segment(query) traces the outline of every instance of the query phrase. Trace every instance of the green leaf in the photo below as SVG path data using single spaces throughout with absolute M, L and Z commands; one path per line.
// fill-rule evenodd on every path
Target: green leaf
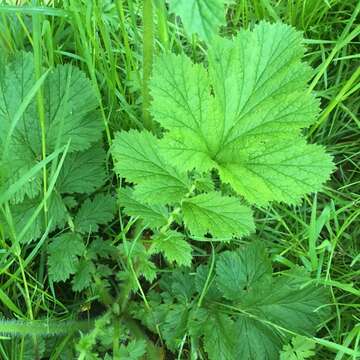
M 146 351 L 146 341 L 144 340 L 132 340 L 125 346 L 126 345 L 121 345 L 120 350 L 120 358 L 123 359 L 134 360 L 138 360 L 142 358 Z
M 125 246 L 124 244 L 120 245 L 119 249 L 121 254 L 127 258 L 131 258 L 133 264 L 136 264 L 136 272 L 138 276 L 142 276 L 151 283 L 156 277 L 156 267 L 154 263 L 150 261 L 150 257 L 147 251 L 142 243 L 137 242 L 134 244 Z M 135 283 L 134 279 L 130 279 L 134 282 L 133 285 L 134 290 L 136 290 L 138 285 Z M 133 274 L 129 273 L 124 274 L 133 278 Z
M 206 171 L 217 166 L 210 155 L 213 151 L 211 142 L 213 136 L 217 136 L 216 126 L 219 127 L 219 115 L 210 92 L 210 84 L 206 70 L 200 65 L 194 64 L 185 55 L 177 56 L 173 54 L 168 54 L 158 57 L 154 64 L 153 77 L 150 84 L 153 99 L 151 110 L 154 117 L 164 128 L 170 130 L 160 142 L 164 155 L 175 166 L 184 170 L 191 170 L 195 167 L 200 171 Z
M 234 40 L 214 38 L 209 46 L 208 69 L 193 63 L 184 55 L 178 56 L 167 54 L 160 56 L 155 62 L 151 88 L 153 100 L 151 110 L 154 117 L 167 131 L 161 141 L 162 154 L 170 162 L 183 171 L 195 169 L 202 171 L 217 169 L 222 181 L 229 184 L 251 202 L 263 204 L 273 200 L 295 203 L 306 193 L 320 190 L 334 168 L 331 157 L 321 147 L 306 144 L 301 131 L 315 122 L 319 109 L 319 102 L 306 89 L 306 84 L 311 74 L 311 69 L 301 61 L 304 52 L 301 34 L 289 26 L 280 23 L 272 24 L 261 22 L 251 30 L 242 30 Z
M 166 163 L 159 152 L 159 140 L 149 132 L 145 131 L 142 132 L 132 131 L 118 133 L 114 141 L 112 152 L 116 162 L 115 168 L 119 175 L 126 178 L 127 180 L 140 184 L 136 187 L 135 194 L 136 198 L 144 202 L 163 204 L 179 201 L 189 190 L 189 183 L 186 174 L 180 173 L 174 168 Z
M 312 336 L 321 322 L 328 316 L 329 311 L 325 306 L 328 301 L 328 293 L 324 288 L 317 286 L 308 279 L 300 281 L 298 275 L 292 271 L 283 272 L 281 276 L 271 277 L 271 266 L 263 246 L 256 242 L 234 252 L 225 252 L 218 258 L 216 266 L 216 283 L 226 299 L 231 301 L 234 320 L 234 338 L 238 340 L 232 350 L 233 358 L 248 360 L 278 360 L 279 352 L 286 341 L 294 333 L 301 335 Z
M 292 339 L 291 343 L 284 346 L 280 354 L 280 360 L 305 360 L 310 358 L 315 355 L 315 343 L 304 338 L 306 337 L 296 336 Z
M 179 302 L 189 304 L 191 300 L 194 295 L 196 290 L 193 276 L 189 275 L 189 270 L 185 271 L 182 269 L 174 269 L 171 273 L 162 276 L 160 283 L 161 289 L 167 292 L 174 298 Z
M 312 335 L 315 331 L 319 323 L 328 315 L 329 311 L 328 307 L 323 307 L 329 300 L 327 291 L 324 288 L 311 283 L 306 286 L 298 282 L 292 282 L 291 278 L 284 276 L 275 278 L 261 289 L 257 289 L 253 292 L 250 292 L 240 300 L 240 306 L 243 310 L 252 314 L 259 319 L 259 321 L 265 320 L 270 322 L 276 326 L 273 327 L 279 326 L 300 335 Z
M 264 284 L 266 285 L 271 281 L 272 273 L 272 268 L 271 263 L 266 253 L 265 248 L 260 242 L 256 242 L 237 251 L 228 251 L 221 254 L 218 259 L 216 265 L 216 281 L 219 289 L 228 300 L 238 300 L 242 298 L 246 292 L 259 290 Z
M 103 240 L 102 238 L 98 238 L 91 242 L 87 252 L 87 256 L 92 259 L 96 259 L 97 257 L 102 258 L 109 258 L 112 256 L 117 254 L 117 250 L 115 246 L 113 245 L 111 240 Z
M 142 218 L 149 227 L 153 228 L 162 226 L 167 224 L 168 218 L 168 212 L 165 206 L 157 205 L 151 205 L 143 203 L 134 198 L 133 190 L 128 189 L 121 189 L 118 191 L 119 201 L 119 205 L 124 208 L 125 213 L 130 216 L 138 216 Z
M 291 142 L 282 142 L 275 144 L 272 142 L 263 143 L 263 149 L 260 154 L 256 152 L 260 145 L 254 142 L 251 146 L 253 150 L 246 159 L 223 164 L 219 169 L 220 175 L 225 182 L 229 182 L 236 191 L 244 195 L 248 201 L 260 204 L 265 204 L 271 200 L 281 201 L 292 204 L 296 204 L 303 194 L 320 190 L 325 177 L 318 174 L 330 174 L 333 169 L 333 165 L 330 159 L 321 146 L 310 144 L 306 144 L 303 139 L 299 138 Z
M 23 360 L 33 360 L 37 358 L 38 357 L 43 357 L 45 353 L 46 345 L 45 340 L 39 336 L 35 337 L 26 336 L 25 338 L 24 336 L 24 345 Z
M 34 97 L 19 118 L 17 112 L 36 83 L 34 72 L 34 62 L 32 54 L 22 52 L 17 54 L 0 75 L 0 149 L 1 157 L 2 176 L 5 182 L 11 184 L 20 178 L 35 165 L 42 157 L 42 138 L 36 105 L 36 101 Z M 45 127 L 47 151 L 50 153 L 64 145 L 70 141 L 70 152 L 88 149 L 92 143 L 101 139 L 102 126 L 99 115 L 96 110 L 98 102 L 90 82 L 81 71 L 69 65 L 61 65 L 50 71 L 43 85 L 45 116 Z M 41 174 L 39 173 L 19 192 L 14 196 L 13 201 L 20 202 L 27 196 L 34 199 L 41 191 Z
M 168 307 L 164 322 L 162 325 L 161 330 L 167 345 L 169 349 L 174 351 L 180 346 L 184 336 L 186 333 L 188 319 L 189 313 L 189 309 L 187 305 L 183 304 L 168 304 Z
M 238 340 L 235 346 L 234 345 L 233 357 L 245 360 L 279 360 L 279 351 L 284 341 L 280 333 L 276 331 L 271 327 L 259 321 L 253 319 L 247 316 L 239 316 L 236 321 L 234 327 L 234 332 L 233 336 Z
M 29 92 L 36 82 L 34 72 L 33 58 L 31 54 L 23 52 L 19 52 L 6 67 L 4 72 L 0 74 L 0 156 L 3 175 L 6 183 L 11 184 L 20 178 L 35 165 L 41 153 L 41 135 L 36 109 L 36 105 L 35 101 L 31 102 L 19 120 L 17 124 L 13 123 L 17 112 Z M 39 194 L 41 189 L 41 176 L 39 173 L 35 178 L 23 187 L 23 189 L 13 198 L 17 202 L 21 202 L 27 194 L 31 199 Z
M 65 161 L 58 178 L 56 186 L 57 190 L 62 193 L 91 193 L 102 186 L 104 184 L 106 177 L 105 168 L 106 156 L 105 152 L 100 144 L 97 144 L 82 152 L 75 152 L 68 155 Z
M 42 208 L 34 219 L 32 218 L 42 201 L 42 197 L 37 197 L 33 199 L 26 199 L 21 203 L 10 206 L 12 219 L 17 236 L 19 236 L 30 221 L 30 226 L 21 240 L 22 243 L 28 243 L 42 236 L 45 231 L 45 224 L 44 211 Z M 47 203 L 49 220 L 51 219 L 52 223 L 51 222 L 50 232 L 65 225 L 67 215 L 67 211 L 60 196 L 55 193 L 53 193 L 50 197 Z
M 51 280 L 57 282 L 61 281 L 65 281 L 71 276 L 69 275 L 76 273 L 79 262 L 79 257 L 84 253 L 85 249 L 84 243 L 79 235 L 72 233 L 66 233 L 57 237 L 52 240 L 48 247 L 48 270 Z
M 162 252 L 167 260 L 171 263 L 172 262 L 176 262 L 178 265 L 189 266 L 191 265 L 192 255 L 192 248 L 190 244 L 184 239 L 184 235 L 175 231 L 168 231 L 166 234 L 160 233 L 153 237 L 149 252 L 151 254 Z
M 90 286 L 92 282 L 92 275 L 96 270 L 95 266 L 92 261 L 85 260 L 81 260 L 78 264 L 75 274 L 72 281 L 72 289 L 77 292 L 79 292 Z
M 88 149 L 92 143 L 100 140 L 103 127 L 100 113 L 96 110 L 99 104 L 93 87 L 82 71 L 70 65 L 59 65 L 52 70 L 44 85 L 44 89 L 47 133 L 47 144 L 50 150 L 66 144 L 71 138 L 70 151 L 82 151 Z
M 204 332 L 204 347 L 209 356 L 210 359 L 215 360 L 221 360 L 246 359 L 241 357 L 237 358 L 233 356 L 234 352 L 234 347 L 236 343 L 236 339 L 234 336 L 234 323 L 228 315 L 214 312 L 214 313 L 209 315 L 205 325 Z
M 212 192 L 207 194 L 201 194 L 183 201 L 182 206 L 185 224 L 193 235 L 197 237 L 201 237 L 208 233 L 220 240 L 229 240 L 234 236 L 240 237 L 248 234 L 254 230 L 254 225 L 251 211 L 248 207 L 240 205 L 240 201 L 237 197 L 222 196 L 216 192 Z
M 170 0 L 170 11 L 181 17 L 186 32 L 191 35 L 197 33 L 203 40 L 210 40 L 216 32 L 219 26 L 225 25 L 225 10 L 224 8 L 226 3 L 233 2 L 228 0 L 209 0 L 205 1 L 199 0 Z
M 116 199 L 110 195 L 102 194 L 96 194 L 93 200 L 88 199 L 83 203 L 78 212 L 74 220 L 75 230 L 81 233 L 97 232 L 99 228 L 99 225 L 103 225 L 109 223 L 114 217 L 115 212 L 116 208 Z

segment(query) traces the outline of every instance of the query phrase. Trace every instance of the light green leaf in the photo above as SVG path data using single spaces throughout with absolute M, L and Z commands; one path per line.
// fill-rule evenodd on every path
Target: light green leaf
M 128 188 L 126 189 L 120 189 L 118 193 L 119 201 L 119 205 L 124 208 L 125 213 L 130 216 L 138 216 L 142 218 L 149 227 L 154 228 L 162 226 L 166 224 L 168 220 L 168 212 L 165 206 L 157 205 L 151 205 L 143 203 L 134 198 L 133 191 Z
M 180 16 L 185 28 L 186 32 L 191 35 L 197 33 L 203 40 L 209 40 L 213 37 L 220 25 L 225 25 L 225 4 L 233 1 L 226 0 L 209 0 L 205 1 L 201 0 L 170 0 L 170 12 L 174 12 L 176 15 Z
M 283 141 L 276 144 L 272 142 L 262 142 L 263 151 L 259 152 L 259 143 L 253 142 L 247 149 L 248 154 L 246 159 L 240 157 L 232 162 L 227 162 L 218 166 L 220 175 L 224 181 L 230 183 L 237 192 L 245 196 L 248 201 L 260 204 L 265 204 L 269 201 L 274 200 L 281 201 L 292 204 L 296 204 L 303 194 L 321 190 L 323 181 L 329 179 L 329 174 L 333 171 L 334 166 L 330 158 L 321 146 L 310 144 L 306 144 L 303 139 L 299 138 L 287 142 Z M 325 179 L 324 175 L 320 176 L 318 174 L 327 174 Z
M 160 145 L 164 149 L 163 154 L 176 166 L 185 170 L 192 170 L 195 166 L 198 170 L 205 171 L 217 166 L 213 159 L 214 151 L 212 142 L 217 140 L 212 137 L 217 136 L 216 129 L 220 125 L 218 121 L 220 115 L 215 107 L 215 103 L 210 93 L 210 84 L 206 70 L 200 65 L 194 64 L 185 56 L 177 56 L 172 53 L 158 57 L 154 65 L 153 76 L 151 83 L 151 92 L 153 99 L 151 111 L 155 119 L 165 128 L 171 131 L 166 134 Z
M 134 360 L 138 360 L 142 358 L 142 357 L 146 352 L 146 341 L 144 340 L 132 340 L 125 346 L 126 345 L 121 345 L 120 350 L 120 358 L 123 359 Z
M 250 291 L 256 291 L 256 289 L 261 288 L 264 284 L 266 285 L 271 281 L 272 273 L 271 263 L 263 245 L 259 241 L 240 249 L 237 251 L 228 251 L 221 254 L 216 262 L 217 285 L 223 296 L 230 300 L 238 300 L 242 298 L 244 294 Z
M 62 193 L 91 193 L 103 185 L 106 178 L 105 168 L 106 156 L 105 152 L 100 144 L 95 144 L 87 150 L 82 152 L 75 152 L 68 155 L 65 161 L 58 178 L 56 186 L 57 190 Z
M 99 230 L 99 225 L 103 225 L 109 223 L 114 217 L 115 212 L 116 208 L 116 199 L 110 195 L 102 194 L 96 194 L 93 200 L 88 199 L 83 203 L 78 212 L 74 220 L 74 224 L 75 230 L 81 233 L 86 233 L 95 232 Z
M 176 262 L 178 265 L 189 266 L 191 265 L 192 255 L 192 248 L 190 244 L 184 239 L 184 235 L 175 231 L 169 231 L 165 234 L 160 233 L 153 237 L 151 245 L 149 251 L 150 254 L 153 254 L 162 252 L 167 260 L 170 262 Z
M 319 109 L 319 101 L 306 91 L 306 83 L 311 74 L 311 69 L 301 61 L 304 52 L 301 34 L 287 25 L 262 22 L 251 30 L 242 30 L 235 39 L 216 38 L 212 40 L 209 48 L 208 69 L 193 63 L 184 55 L 178 56 L 166 54 L 156 59 L 151 86 L 153 100 L 151 110 L 154 117 L 167 131 L 161 143 L 163 156 L 182 171 L 195 169 L 199 171 L 217 169 L 223 182 L 228 183 L 251 202 L 263 204 L 271 200 L 295 203 L 306 193 L 320 190 L 334 168 L 331 157 L 324 152 L 323 148 L 305 144 L 300 131 L 315 122 Z
M 66 281 L 70 276 L 76 272 L 79 261 L 79 257 L 83 254 L 85 250 L 85 246 L 80 236 L 76 234 L 72 233 L 66 233 L 57 237 L 52 240 L 48 247 L 48 259 L 49 275 L 52 280 L 56 282 L 62 281 Z
M 136 198 L 143 202 L 163 204 L 179 201 L 189 190 L 189 183 L 186 174 L 180 173 L 174 168 L 166 163 L 162 157 L 159 150 L 159 140 L 148 131 L 139 132 L 132 130 L 131 131 L 118 133 L 114 141 L 112 152 L 116 162 L 115 165 L 116 170 L 121 177 L 125 177 L 129 181 L 139 183 L 135 191 Z
M 295 336 L 291 341 L 291 343 L 284 346 L 280 354 L 280 360 L 305 360 L 311 358 L 315 355 L 315 343 L 306 339 L 305 337 Z
M 234 236 L 239 237 L 250 234 L 255 229 L 251 210 L 247 207 L 240 204 L 240 200 L 236 197 L 222 196 L 217 192 L 210 192 L 212 193 L 198 195 L 192 198 L 187 199 L 182 202 L 182 207 L 185 225 L 189 228 L 191 233 L 197 237 L 203 237 L 208 232 L 218 240 L 229 240 Z

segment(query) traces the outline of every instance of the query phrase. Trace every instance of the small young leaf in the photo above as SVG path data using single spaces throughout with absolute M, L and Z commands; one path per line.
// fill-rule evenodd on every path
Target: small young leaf
M 57 237 L 52 240 L 48 247 L 48 259 L 49 275 L 52 281 L 58 282 L 61 281 L 65 281 L 73 274 L 77 271 L 77 267 L 79 262 L 79 257 L 83 254 L 85 250 L 85 246 L 80 236 L 76 234 L 72 233 L 66 233 Z
M 148 253 L 153 254 L 162 252 L 167 260 L 170 262 L 176 262 L 178 265 L 189 266 L 191 265 L 192 255 L 192 249 L 190 244 L 184 239 L 184 235 L 175 231 L 169 231 L 165 234 L 158 234 L 153 237 L 151 246 Z
M 229 240 L 234 236 L 240 237 L 246 235 L 254 231 L 254 224 L 251 211 L 248 207 L 240 205 L 240 200 L 235 197 L 225 197 L 216 192 L 198 195 L 192 198 L 186 199 L 182 202 L 182 207 L 184 215 L 184 222 L 194 236 L 201 237 L 208 233 L 220 240 Z
M 121 345 L 120 350 L 120 357 L 121 359 L 134 360 L 138 360 L 142 358 L 146 351 L 146 341 L 144 340 L 134 340 L 125 345 Z
M 113 219 L 116 208 L 116 199 L 110 195 L 101 194 L 97 194 L 93 200 L 87 199 L 83 204 L 79 210 L 74 220 L 75 230 L 81 233 L 85 233 L 94 232 L 98 231 L 99 225 L 103 225 L 108 223 Z
M 142 243 L 137 242 L 131 246 L 126 246 L 123 244 L 120 245 L 120 253 L 127 258 L 131 258 L 132 262 L 136 265 L 136 272 L 138 276 L 142 276 L 151 283 L 156 277 L 156 267 L 154 263 L 150 261 L 150 257 L 147 251 Z M 133 278 L 133 274 L 126 272 L 124 277 L 130 277 L 133 282 L 133 287 L 135 291 L 138 287 Z
M 280 360 L 305 360 L 311 358 L 315 355 L 315 343 L 306 339 L 305 337 L 296 336 L 292 339 L 291 344 L 284 345 L 283 349 L 280 354 Z
M 96 270 L 95 266 L 92 261 L 83 260 L 78 263 L 78 265 L 75 274 L 72 281 L 72 289 L 75 291 L 79 292 L 90 286 L 92 282 L 92 275 Z

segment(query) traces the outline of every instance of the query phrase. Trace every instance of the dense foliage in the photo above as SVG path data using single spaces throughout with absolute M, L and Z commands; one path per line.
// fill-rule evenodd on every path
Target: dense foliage
M 327 118 L 342 111 L 351 120 L 344 124 L 349 142 L 354 136 L 350 121 L 359 124 L 355 102 L 343 102 L 356 93 L 359 71 L 343 67 L 335 82 L 336 94 L 327 93 L 332 58 L 360 33 L 354 24 L 360 6 L 328 4 L 350 16 L 341 39 L 327 59 L 310 50 L 318 24 L 304 21 L 309 4 L 302 4 L 302 23 L 287 16 L 285 3 L 248 6 L 255 11 L 253 20 L 248 22 L 243 1 L 158 0 L 94 1 L 72 0 L 10 6 L 5 0 L 0 6 L 0 258 L 1 359 L 172 359 L 249 360 L 354 359 L 359 355 L 358 299 L 360 294 L 354 282 L 359 275 L 358 223 L 354 196 L 345 189 L 358 184 L 357 150 L 346 148 L 347 165 L 338 159 L 340 151 L 331 141 L 333 131 L 343 131 Z M 311 10 L 320 22 L 323 8 L 315 1 Z M 351 52 L 339 54 L 339 61 L 357 58 Z

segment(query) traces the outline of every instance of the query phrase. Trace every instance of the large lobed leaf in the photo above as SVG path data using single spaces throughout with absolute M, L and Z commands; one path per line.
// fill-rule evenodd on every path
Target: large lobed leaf
M 1 166 L 5 169 L 2 175 L 9 184 L 17 180 L 36 164 L 42 157 L 42 138 L 39 118 L 36 106 L 36 100 L 34 96 L 16 123 L 18 112 L 36 83 L 34 72 L 34 65 L 33 54 L 22 52 L 15 56 L 0 75 L 0 136 Z M 88 150 L 92 143 L 99 140 L 101 136 L 102 126 L 97 113 L 98 102 L 90 82 L 80 70 L 69 65 L 61 65 L 50 71 L 43 85 L 45 120 L 45 128 L 46 148 L 49 153 L 70 142 L 69 152 Z M 41 173 L 37 177 L 28 183 L 14 198 L 14 202 L 21 202 L 26 194 L 30 199 L 38 195 L 41 189 Z
M 91 193 L 101 186 L 106 179 L 105 166 L 106 155 L 99 141 L 101 136 L 102 125 L 97 112 L 98 102 L 90 82 L 80 70 L 69 65 L 61 65 L 48 72 L 43 84 L 45 121 L 44 128 L 46 151 L 48 155 L 69 143 L 68 151 L 56 182 L 55 189 L 48 202 L 49 217 L 52 221 L 51 231 L 64 225 L 67 213 L 60 194 L 77 193 Z M 0 183 L 5 187 L 15 183 L 37 164 L 42 158 L 42 134 L 34 89 L 38 86 L 34 74 L 34 59 L 31 53 L 19 52 L 0 72 Z M 11 211 L 16 232 L 18 235 L 30 219 L 31 225 L 21 241 L 30 241 L 42 235 L 45 230 L 45 223 L 42 210 L 36 217 L 32 216 L 42 200 L 42 178 L 43 172 L 39 172 L 27 182 L 11 199 Z M 48 165 L 47 177 L 50 184 L 58 161 Z
M 232 301 L 234 310 L 238 310 L 238 315 L 235 320 L 234 329 L 237 341 L 233 348 L 233 357 L 248 360 L 274 360 L 279 358 L 279 352 L 284 342 L 294 334 L 309 336 L 314 334 L 318 325 L 328 315 L 328 310 L 324 307 L 328 300 L 327 290 L 310 282 L 298 281 L 292 272 L 288 272 L 278 277 L 273 277 L 271 265 L 263 246 L 260 242 L 256 242 L 235 252 L 223 252 L 216 264 L 216 279 L 217 285 L 225 298 Z
M 183 171 L 195 168 L 200 171 L 217 169 L 223 182 L 229 183 L 250 202 L 262 204 L 272 200 L 295 203 L 306 193 L 320 190 L 334 167 L 330 156 L 319 146 L 306 144 L 300 132 L 314 122 L 319 110 L 318 100 L 305 90 L 312 69 L 300 61 L 304 52 L 301 34 L 287 25 L 262 22 L 251 30 L 242 30 L 234 40 L 214 38 L 209 45 L 208 69 L 193 63 L 184 55 L 165 54 L 159 57 L 155 63 L 151 89 L 153 98 L 152 115 L 168 131 L 161 142 L 165 158 Z

